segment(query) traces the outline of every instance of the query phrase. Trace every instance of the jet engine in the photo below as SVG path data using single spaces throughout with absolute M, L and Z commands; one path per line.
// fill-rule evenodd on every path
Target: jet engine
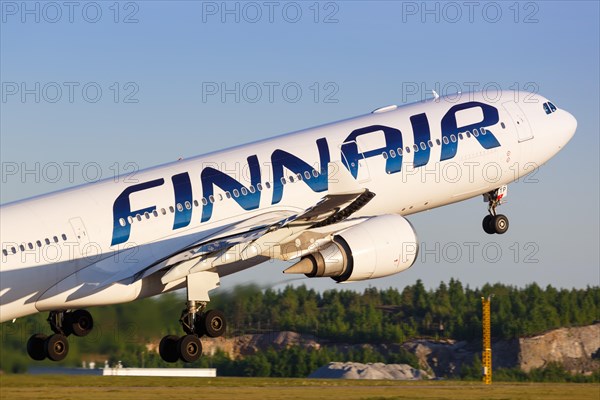
M 289 274 L 304 274 L 308 277 L 330 277 L 338 282 L 359 281 L 392 275 L 403 271 L 411 267 L 417 258 L 418 250 L 418 243 L 416 233 L 410 222 L 400 215 L 390 214 L 371 218 L 334 235 L 332 241 L 305 256 L 298 262 L 283 272 Z

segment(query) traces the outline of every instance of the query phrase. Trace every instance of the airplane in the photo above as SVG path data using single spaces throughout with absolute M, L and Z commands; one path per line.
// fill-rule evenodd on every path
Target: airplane
M 26 344 L 31 359 L 61 361 L 68 355 L 68 335 L 85 336 L 93 329 L 93 319 L 87 308 L 127 302 L 185 288 L 187 302 L 180 318 L 183 336 L 167 335 L 160 341 L 159 354 L 166 362 L 194 362 L 202 355 L 202 336 L 217 337 L 226 331 L 226 318 L 220 310 L 208 310 L 209 292 L 220 286 L 220 278 L 274 259 L 295 262 L 283 272 L 312 278 L 327 277 L 341 283 L 386 277 L 409 269 L 417 259 L 419 241 L 406 216 L 482 195 L 488 209 L 481 225 L 487 234 L 504 234 L 509 228 L 508 218 L 495 210 L 506 199 L 507 185 L 534 171 L 560 151 L 574 135 L 578 123 L 572 115 L 539 94 L 517 91 L 502 91 L 493 100 L 478 92 L 438 97 L 407 105 L 383 107 L 361 116 L 143 170 L 130 179 L 108 179 L 4 205 L 0 208 L 2 257 L 0 267 L 0 323 L 35 313 L 48 311 L 51 334 L 35 333 Z

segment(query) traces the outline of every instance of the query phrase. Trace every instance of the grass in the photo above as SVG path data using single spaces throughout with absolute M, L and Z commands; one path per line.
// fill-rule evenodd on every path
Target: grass
M 179 399 L 258 399 L 262 400 L 307 399 L 380 400 L 411 399 L 449 399 L 470 400 L 479 399 L 518 400 L 589 399 L 598 400 L 600 396 L 600 385 L 596 384 L 510 383 L 497 383 L 487 387 L 480 383 L 453 381 L 412 381 L 328 380 L 269 378 L 162 378 L 140 377 L 64 376 L 0 375 L 0 400 L 37 399 L 85 400 L 108 399 L 128 400 Z

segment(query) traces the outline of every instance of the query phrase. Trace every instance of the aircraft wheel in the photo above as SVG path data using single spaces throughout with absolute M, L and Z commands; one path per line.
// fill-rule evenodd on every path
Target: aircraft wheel
M 62 361 L 67 355 L 69 350 L 69 346 L 67 338 L 61 334 L 54 334 L 45 339 L 45 351 L 46 355 L 50 360 L 55 361 Z
M 93 328 L 93 319 L 91 315 L 88 311 L 84 310 L 77 310 L 73 312 L 68 314 L 67 319 L 70 330 L 74 335 L 80 337 L 85 336 L 89 334 Z
M 45 343 L 47 336 L 43 334 L 38 333 L 31 336 L 27 343 L 27 353 L 33 360 L 40 361 L 44 360 L 46 358 Z
M 183 362 L 190 363 L 198 360 L 202 354 L 202 345 L 200 339 L 195 335 L 185 335 L 177 341 L 177 346 L 179 354 L 179 357 Z
M 177 350 L 177 341 L 180 339 L 174 335 L 168 335 L 163 337 L 158 348 L 158 352 L 163 360 L 169 363 L 173 363 L 179 360 L 179 353 Z
M 202 319 L 204 323 L 204 330 L 209 337 L 214 338 L 222 336 L 225 332 L 226 328 L 226 322 L 224 313 L 220 311 L 216 310 L 209 310 L 204 315 Z
M 504 215 L 500 214 L 495 216 L 491 222 L 491 226 L 493 227 L 495 233 L 499 234 L 503 234 L 508 230 L 509 226 L 508 218 Z
M 495 232 L 495 230 L 493 226 L 492 225 L 492 219 L 494 218 L 493 216 L 488 214 L 488 215 L 485 216 L 482 222 L 482 226 L 484 231 L 488 234 L 494 234 Z

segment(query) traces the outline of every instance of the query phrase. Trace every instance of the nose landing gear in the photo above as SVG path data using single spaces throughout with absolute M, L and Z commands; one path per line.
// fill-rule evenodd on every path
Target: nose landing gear
M 504 215 L 496 213 L 496 207 L 502 204 L 507 194 L 507 186 L 504 185 L 499 188 L 484 194 L 484 201 L 488 201 L 488 209 L 489 215 L 485 216 L 482 222 L 482 226 L 484 231 L 489 234 L 503 234 L 508 230 L 509 226 L 508 218 Z

